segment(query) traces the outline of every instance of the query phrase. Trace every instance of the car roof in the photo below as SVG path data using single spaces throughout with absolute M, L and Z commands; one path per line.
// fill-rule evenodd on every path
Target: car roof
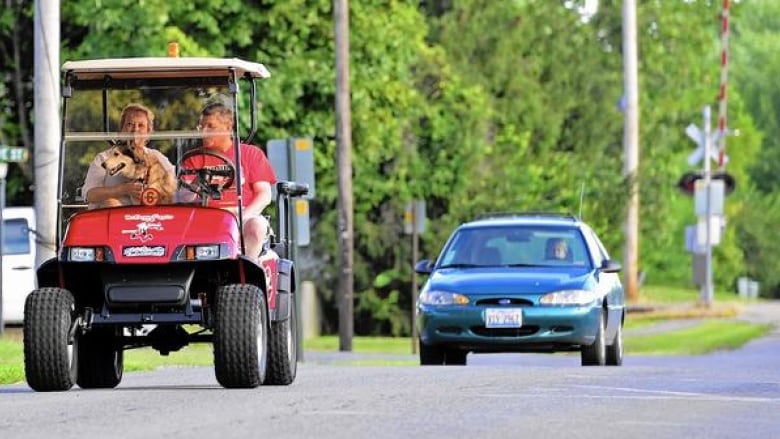
M 480 215 L 474 220 L 461 224 L 461 227 L 465 227 L 469 228 L 473 227 L 494 226 L 527 225 L 547 225 L 577 227 L 581 227 L 585 226 L 584 222 L 578 217 L 571 214 L 565 214 L 550 212 L 519 212 L 515 213 L 489 213 Z
M 156 77 L 162 78 L 194 76 L 223 76 L 227 71 L 235 70 L 239 77 L 247 74 L 254 78 L 270 78 L 270 73 L 263 64 L 241 60 L 236 58 L 184 57 L 141 57 L 139 58 L 112 58 L 74 61 L 68 61 L 63 64 L 62 71 L 70 73 L 80 80 L 99 79 L 107 75 L 117 78 Z

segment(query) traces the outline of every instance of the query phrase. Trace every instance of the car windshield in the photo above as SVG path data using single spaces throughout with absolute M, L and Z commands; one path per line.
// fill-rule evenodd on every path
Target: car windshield
M 530 267 L 565 267 L 592 268 L 592 263 L 581 232 L 576 228 L 539 225 L 499 225 L 493 226 L 470 227 L 462 228 L 455 232 L 443 250 L 438 262 L 439 267 L 462 268 L 492 266 Z

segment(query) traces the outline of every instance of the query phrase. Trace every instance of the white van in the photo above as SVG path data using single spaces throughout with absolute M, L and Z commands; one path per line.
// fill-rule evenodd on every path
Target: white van
M 27 295 L 36 288 L 37 283 L 35 266 L 36 260 L 36 247 L 34 230 L 36 226 L 35 212 L 33 207 L 7 207 L 2 211 L 3 224 L 2 261 L 2 315 L 3 325 L 23 323 L 24 306 Z

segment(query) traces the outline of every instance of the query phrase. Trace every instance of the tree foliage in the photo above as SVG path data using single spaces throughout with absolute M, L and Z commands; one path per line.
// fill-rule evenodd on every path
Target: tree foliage
M 507 0 L 363 0 L 350 2 L 350 50 L 355 232 L 356 332 L 406 334 L 410 328 L 412 260 L 410 238 L 403 234 L 402 217 L 406 203 L 424 198 L 429 222 L 421 243 L 422 254 L 433 257 L 455 225 L 485 211 L 554 210 L 581 214 L 600 234 L 615 258 L 621 259 L 627 187 L 623 174 L 623 77 L 621 0 L 601 0 L 595 15 L 583 16 L 579 1 Z M 337 276 L 336 153 L 334 103 L 335 85 L 332 10 L 331 0 L 187 0 L 73 0 L 62 4 L 62 59 L 164 55 L 168 41 L 178 41 L 182 56 L 240 57 L 265 63 L 273 75 L 261 87 L 260 141 L 291 136 L 314 138 L 317 198 L 311 202 L 312 244 L 300 252 L 302 277 L 314 280 L 325 306 L 326 330 L 333 330 L 336 313 L 334 295 Z M 687 124 L 700 124 L 703 105 L 718 109 L 720 1 L 639 1 L 638 24 L 640 67 L 640 266 L 652 283 L 690 284 L 691 256 L 685 252 L 684 227 L 696 221 L 691 201 L 674 188 L 695 145 L 684 135 Z M 729 90 L 729 118 L 741 133 L 731 137 L 729 171 L 738 177 L 740 190 L 729 198 L 729 226 L 715 255 L 717 285 L 728 288 L 737 276 L 747 273 L 773 281 L 771 264 L 752 253 L 771 226 L 770 218 L 756 214 L 777 202 L 770 195 L 778 184 L 775 109 L 770 80 L 779 66 L 770 56 L 778 6 L 755 0 L 734 4 L 733 15 L 740 23 L 731 44 L 743 67 L 734 67 L 737 86 Z M 0 143 L 30 145 L 32 56 L 32 7 L 26 2 L 8 0 L 0 16 L 0 108 Z M 16 194 L 31 175 L 17 175 L 9 189 Z M 746 59 L 770 60 L 758 65 Z M 771 254 L 769 245 L 758 254 Z
M 0 12 L 0 144 L 21 147 L 32 150 L 33 145 L 32 121 L 33 87 L 32 63 L 33 57 L 33 29 L 32 22 L 33 6 L 31 2 L 4 0 L 4 6 Z M 9 166 L 7 181 L 7 199 L 10 204 L 32 204 L 32 198 L 30 183 L 33 179 L 33 171 L 30 163 L 26 163 L 21 166 Z

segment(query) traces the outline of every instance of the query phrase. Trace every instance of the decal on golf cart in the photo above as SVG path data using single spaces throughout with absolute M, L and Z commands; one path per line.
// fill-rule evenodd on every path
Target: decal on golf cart
M 144 243 L 154 238 L 154 236 L 150 231 L 152 230 L 161 231 L 165 230 L 161 223 L 155 221 L 166 221 L 174 219 L 174 215 L 165 215 L 157 214 L 147 215 L 135 214 L 133 215 L 125 215 L 124 219 L 128 221 L 142 221 L 135 225 L 135 229 L 125 229 L 121 230 L 121 234 L 129 234 L 131 239 L 136 239 Z M 140 255 L 132 255 L 135 256 L 142 256 Z
M 129 221 L 141 221 L 149 223 L 156 221 L 168 221 L 174 219 L 174 215 L 168 214 L 163 214 L 155 213 L 153 214 L 128 214 L 124 215 L 124 220 Z
M 146 206 L 150 206 L 157 205 L 160 201 L 161 196 L 159 191 L 154 188 L 147 188 L 143 190 L 143 191 L 140 197 L 141 204 Z
M 131 239 L 137 239 L 142 242 L 146 242 L 152 239 L 155 236 L 149 230 L 156 230 L 160 231 L 164 230 L 160 223 L 152 223 L 142 222 L 135 225 L 135 229 L 125 229 L 120 232 L 123 234 L 129 234 Z
M 123 257 L 160 257 L 165 256 L 165 246 L 133 246 L 131 247 L 123 247 Z

